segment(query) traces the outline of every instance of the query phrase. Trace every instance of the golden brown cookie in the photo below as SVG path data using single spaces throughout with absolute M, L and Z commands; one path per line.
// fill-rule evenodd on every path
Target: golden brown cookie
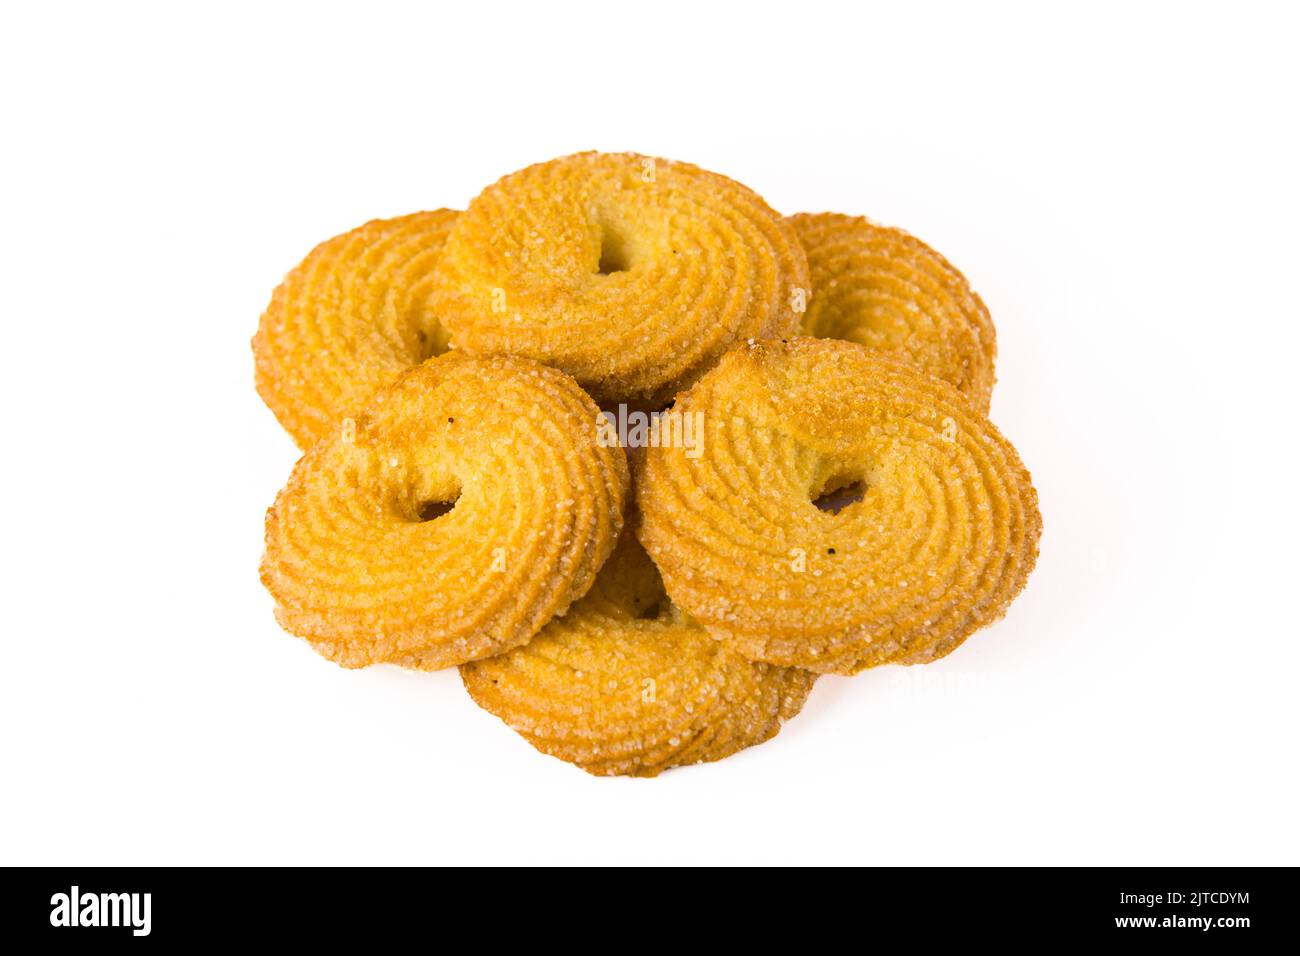
M 979 410 L 987 413 L 994 381 L 995 331 L 987 309 L 961 273 L 936 251 L 902 230 L 879 225 L 862 218 L 824 212 L 789 217 L 807 254 L 813 290 L 802 322 L 804 334 L 853 341 L 924 370 L 948 382 L 967 394 Z
M 376 220 L 318 245 L 275 291 L 252 342 L 257 391 L 303 450 L 337 428 L 341 417 L 359 409 L 374 390 L 405 369 L 446 350 L 446 335 L 428 304 L 432 273 L 457 212 L 442 209 L 385 220 Z
M 628 465 L 621 447 L 600 447 L 595 436 L 596 406 L 568 375 L 522 358 L 473 358 L 452 352 L 417 365 L 374 394 L 368 408 L 302 457 L 267 515 L 262 580 L 277 602 L 276 616 L 285 629 L 310 641 L 319 653 L 349 667 L 388 662 L 431 669 L 459 664 L 522 644 L 587 591 L 618 538 L 628 487 Z
M 808 284 L 807 261 L 790 225 L 751 190 L 730 179 L 688 164 L 637 155 L 587 152 L 536 165 L 510 175 L 484 190 L 457 220 L 436 273 L 434 302 L 450 333 L 454 347 L 476 354 L 520 354 L 571 373 L 599 402 L 658 407 L 703 372 L 730 346 L 753 337 L 788 335 L 798 328 Z
M 713 638 L 668 601 L 655 567 L 632 536 L 626 534 L 589 593 L 564 616 L 553 621 L 526 646 L 461 667 L 463 681 L 475 702 L 507 723 L 539 751 L 572 763 L 593 774 L 654 776 L 671 767 L 717 760 L 775 736 L 783 721 L 798 713 L 816 676 L 806 671 L 752 663 Z
M 1001 617 L 1026 580 L 1036 560 L 1041 521 L 1031 479 L 1011 444 L 951 385 L 850 342 L 796 337 L 735 349 L 674 404 L 673 412 L 701 416 L 703 443 L 696 455 L 680 447 L 648 447 L 638 466 L 639 538 L 658 565 L 673 601 L 734 648 L 753 660 L 846 675 L 885 662 L 921 663 L 949 653 L 974 630 Z

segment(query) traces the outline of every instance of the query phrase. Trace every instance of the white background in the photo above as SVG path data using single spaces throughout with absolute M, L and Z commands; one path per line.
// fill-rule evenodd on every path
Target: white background
M 743 4 L 620 4 L 255 6 L 9 5 L 0 23 L 3 576 L 0 677 L 0 862 L 58 864 L 221 863 L 1300 863 L 1297 817 L 1297 425 L 1297 18 L 1279 4 L 1022 6 Z M 455 672 L 341 671 L 277 628 L 257 576 L 264 510 L 292 467 L 296 450 L 254 393 L 249 340 L 275 283 L 317 242 L 371 218 L 466 202 L 484 185 L 517 167 L 584 148 L 629 149 L 696 162 L 752 185 L 777 209 L 861 213 L 911 230 L 954 260 L 992 308 L 1001 347 L 992 415 L 1032 468 L 1046 521 L 1039 567 L 1007 618 L 936 665 L 820 680 L 805 710 L 771 742 L 715 765 L 677 770 L 656 780 L 596 779 L 537 753 L 467 698 Z

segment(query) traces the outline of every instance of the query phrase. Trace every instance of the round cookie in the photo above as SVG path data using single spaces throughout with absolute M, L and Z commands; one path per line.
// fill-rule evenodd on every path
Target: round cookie
M 445 332 L 428 305 L 433 269 L 457 214 L 454 210 L 442 209 L 372 222 L 318 245 L 275 291 L 252 342 L 257 392 L 303 450 L 337 428 L 341 416 L 359 409 L 377 387 L 388 382 L 399 372 L 447 349 Z
M 751 190 L 723 176 L 687 164 L 637 155 L 587 152 L 536 165 L 507 176 L 483 191 L 456 221 L 435 276 L 434 307 L 446 324 L 454 347 L 476 354 L 521 354 L 570 372 L 601 404 L 622 402 L 656 409 L 710 367 L 731 345 L 751 338 L 792 334 L 798 327 L 809 282 L 805 257 L 790 225 Z
M 803 334 L 853 341 L 924 370 L 952 384 L 970 397 L 978 409 L 987 413 L 995 377 L 996 336 L 988 310 L 962 274 L 937 252 L 902 230 L 878 225 L 863 217 L 826 213 L 796 215 L 789 218 L 808 257 L 812 289 L 803 323 Z
M 668 601 L 654 565 L 632 536 L 626 534 L 589 592 L 568 613 L 547 625 L 530 643 L 501 655 L 462 666 L 464 686 L 479 705 L 502 719 L 539 751 L 572 763 L 593 774 L 654 776 L 671 767 L 717 760 L 775 736 L 783 722 L 799 711 L 816 676 L 806 671 L 752 663 L 713 638 Z
M 304 455 L 267 515 L 262 580 L 275 599 L 277 618 L 285 629 L 308 640 L 323 655 L 351 668 L 385 661 L 430 669 L 458 664 L 523 644 L 587 590 L 618 539 L 628 488 L 628 465 L 621 447 L 601 447 L 596 440 L 597 407 L 568 375 L 522 358 L 474 358 L 449 352 L 409 370 L 374 394 L 368 408 Z
M 703 438 L 696 454 L 680 447 L 648 447 L 638 465 L 639 538 L 659 567 L 672 600 L 735 649 L 754 660 L 846 675 L 885 662 L 921 663 L 949 653 L 974 630 L 1002 616 L 1026 580 L 1036 560 L 1041 522 L 1031 478 L 1010 443 L 950 384 L 846 341 L 801 338 L 760 343 L 734 351 L 674 404 L 674 413 L 699 416 Z

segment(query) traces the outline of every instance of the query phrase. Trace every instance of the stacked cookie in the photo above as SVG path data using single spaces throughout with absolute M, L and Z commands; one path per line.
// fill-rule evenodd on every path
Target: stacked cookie
M 541 750 L 599 774 L 653 775 L 672 766 L 718 759 L 771 737 L 802 705 L 817 674 L 937 660 L 1005 611 L 1033 568 L 1041 524 L 1033 485 L 1015 450 L 986 418 L 994 378 L 995 334 L 985 305 L 946 259 L 904 232 L 834 213 L 783 218 L 743 185 L 690 165 L 631 154 L 585 153 L 526 168 L 485 189 L 462 214 L 444 210 L 373 222 L 319 245 L 275 292 L 253 340 L 258 392 L 305 452 L 268 514 L 262 574 L 282 626 L 345 667 L 384 663 L 429 669 L 458 665 L 471 696 Z

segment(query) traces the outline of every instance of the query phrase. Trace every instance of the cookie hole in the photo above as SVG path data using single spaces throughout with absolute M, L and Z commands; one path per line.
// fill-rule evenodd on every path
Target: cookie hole
M 426 334 L 420 333 L 419 340 L 417 344 L 417 352 L 418 364 L 423 362 L 434 356 L 436 350 L 434 345 L 428 338 Z
M 605 226 L 601 232 L 601 242 L 598 266 L 598 273 L 602 275 L 609 275 L 629 270 L 629 256 L 625 239 L 620 233 Z
M 848 506 L 862 501 L 868 488 L 863 480 L 851 480 L 846 483 L 836 484 L 831 484 L 819 495 L 812 499 L 813 505 L 824 513 L 837 514 Z
M 645 620 L 658 618 L 665 607 L 666 595 L 652 600 L 645 607 L 637 607 L 635 610 L 635 618 Z
M 454 499 L 447 501 L 428 501 L 420 504 L 416 509 L 417 521 L 424 522 L 435 520 L 449 513 L 455 506 L 458 499 Z

